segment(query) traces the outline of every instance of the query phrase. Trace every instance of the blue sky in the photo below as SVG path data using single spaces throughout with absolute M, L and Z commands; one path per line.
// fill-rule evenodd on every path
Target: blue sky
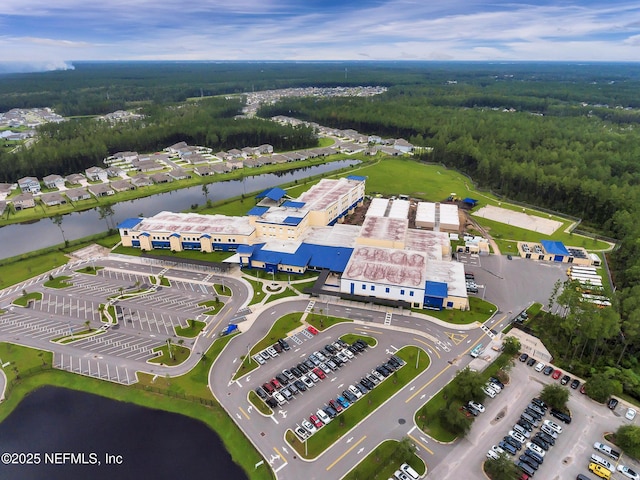
M 37 69 L 62 68 L 73 60 L 372 60 L 581 61 L 640 61 L 640 2 L 621 0 L 531 0 L 527 2 L 493 0 L 186 0 L 1 0 L 0 8 L 0 61 L 25 63 Z

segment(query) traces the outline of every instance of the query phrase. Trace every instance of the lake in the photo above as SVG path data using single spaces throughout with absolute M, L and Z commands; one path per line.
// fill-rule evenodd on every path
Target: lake
M 244 480 L 248 478 L 242 469 L 234 463 L 218 436 L 203 423 L 181 415 L 150 409 L 89 394 L 55 387 L 44 387 L 27 396 L 0 426 L 0 450 L 2 461 L 0 468 L 0 478 L 14 480 L 62 480 L 85 479 L 100 480 L 181 479 L 202 478 L 232 480 Z M 7 465 L 7 453 L 39 454 L 40 465 Z M 72 465 L 72 461 L 86 463 Z

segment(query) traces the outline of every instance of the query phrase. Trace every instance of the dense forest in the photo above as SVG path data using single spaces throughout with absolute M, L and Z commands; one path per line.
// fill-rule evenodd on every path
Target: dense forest
M 121 108 L 140 108 L 145 119 L 112 127 L 88 118 L 40 127 L 41 139 L 30 149 L 0 156 L 0 182 L 23 176 L 78 171 L 119 150 L 153 151 L 181 140 L 221 149 L 269 142 L 277 148 L 304 148 L 316 142 L 310 129 L 285 127 L 263 120 L 234 120 L 241 106 L 239 100 L 203 99 L 196 103 L 182 103 L 186 98 L 289 87 L 379 85 L 390 87 L 386 94 L 363 98 L 292 98 L 261 108 L 261 117 L 283 114 L 338 128 L 354 128 L 362 133 L 405 138 L 416 145 L 434 148 L 421 156 L 424 161 L 439 162 L 469 174 L 480 185 L 506 197 L 559 210 L 583 218 L 583 226 L 620 239 L 620 248 L 609 256 L 616 287 L 613 309 L 594 309 L 576 299 L 573 286 L 567 284 L 556 299 L 563 307 L 559 316 L 544 315 L 533 328 L 547 341 L 558 363 L 574 371 L 640 398 L 640 189 L 640 64 L 604 64 L 518 63 L 508 64 L 415 62 L 193 63 L 134 62 L 130 63 L 78 63 L 72 71 L 0 76 L 0 112 L 17 107 L 49 107 L 66 116 L 103 114 Z
M 41 177 L 54 173 L 64 175 L 82 171 L 90 166 L 102 164 L 104 158 L 119 151 L 137 151 L 141 153 L 157 151 L 180 141 L 195 145 L 204 145 L 217 150 L 270 144 L 277 150 L 307 148 L 318 144 L 313 129 L 303 126 L 291 127 L 260 119 L 233 118 L 241 111 L 242 104 L 241 99 L 207 98 L 198 101 L 177 105 L 149 105 L 142 109 L 143 119 L 122 123 L 113 124 L 91 118 L 82 118 L 59 123 L 44 124 L 38 128 L 38 141 L 32 148 L 20 148 L 16 153 L 0 153 L 0 182 L 14 182 L 19 178 L 29 175 Z

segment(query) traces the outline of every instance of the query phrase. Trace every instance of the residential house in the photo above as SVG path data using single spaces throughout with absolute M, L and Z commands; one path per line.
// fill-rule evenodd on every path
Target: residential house
M 267 144 L 263 144 L 255 148 L 255 154 L 261 155 L 272 154 L 274 150 L 272 145 Z
M 52 206 L 66 204 L 68 200 L 58 192 L 52 192 L 50 193 L 45 193 L 40 196 L 41 202 L 47 206 Z
M 118 152 L 104 159 L 104 163 L 107 165 L 111 165 L 115 163 L 130 163 L 138 159 L 138 153 L 136 152 L 124 151 L 126 152 Z
M 409 153 L 413 151 L 414 147 L 412 144 L 401 138 L 396 140 L 395 141 L 393 145 L 397 150 L 399 150 L 404 153 Z
M 97 184 L 88 186 L 88 191 L 96 197 L 101 197 L 114 195 L 115 193 L 111 185 L 107 184 Z
M 243 159 L 241 158 L 232 158 L 226 162 L 226 165 L 233 170 L 243 168 L 244 166 Z
M 107 174 L 109 178 L 116 178 L 114 177 L 126 178 L 126 173 L 122 168 L 115 166 L 109 166 L 106 170 Z
M 178 154 L 179 150 L 180 150 L 187 147 L 188 145 L 185 141 L 181 141 L 165 149 L 166 150 L 173 154 Z
M 18 185 L 23 193 L 38 193 L 42 190 L 38 179 L 34 177 L 24 177 L 18 180 Z
M 176 168 L 171 171 L 167 174 L 170 176 L 175 180 L 178 180 L 189 179 L 193 176 L 189 172 L 183 169 L 179 168 Z
M 251 147 L 245 147 L 241 149 L 242 152 L 244 157 L 247 158 L 255 155 L 255 148 Z
M 259 159 L 244 159 L 243 162 L 244 168 L 255 168 L 261 166 Z
M 194 172 L 198 175 L 202 177 L 205 176 L 209 176 L 214 175 L 215 172 L 212 166 L 199 166 L 195 168 L 194 167 Z M 215 164 L 218 165 L 220 164 Z
M 12 201 L 14 207 L 16 211 L 19 211 L 28 208 L 35 208 L 35 200 L 32 193 L 26 192 L 28 193 L 23 193 L 13 198 Z
M 93 181 L 108 182 L 108 176 L 106 171 L 100 167 L 95 166 L 87 169 L 85 171 L 86 176 L 89 181 Z
M 136 170 L 140 172 L 145 172 L 162 169 L 162 165 L 161 165 L 156 162 L 152 160 L 138 160 L 132 163 L 132 167 Z
M 0 216 L 2 216 L 6 210 L 7 203 L 4 201 L 0 201 Z
M 154 185 L 150 178 L 146 175 L 142 174 L 139 174 L 131 178 L 131 184 L 138 188 L 141 187 Z
M 232 155 L 224 151 L 219 151 L 221 152 L 217 152 L 214 156 L 216 156 L 214 157 L 224 162 L 231 160 L 233 157 Z
M 243 151 L 242 151 L 238 149 L 232 149 L 227 152 L 227 153 L 232 156 L 232 157 L 237 159 L 240 158 L 246 158 L 246 156 Z
M 289 162 L 290 160 L 287 156 L 278 154 L 270 156 L 271 163 L 276 164 L 281 164 Z
M 119 192 L 127 191 L 131 190 L 135 190 L 136 187 L 133 185 L 131 183 L 128 179 L 122 179 L 124 180 L 119 180 L 111 182 L 111 186 L 114 191 Z
M 190 163 L 191 164 L 199 164 L 208 163 L 209 159 L 198 153 L 194 153 L 194 154 L 184 157 L 182 157 L 182 160 Z
M 43 182 L 46 188 L 51 189 L 55 188 L 59 190 L 65 186 L 65 182 L 64 178 L 59 175 L 55 174 L 51 174 L 43 177 Z
M 157 173 L 150 176 L 150 178 L 153 182 L 157 184 L 164 183 L 169 183 L 173 181 L 173 178 L 168 174 L 163 172 L 161 173 Z
M 8 183 L 0 183 L 0 200 L 5 200 L 10 193 L 13 188 L 13 185 Z
M 87 191 L 86 189 L 82 188 L 77 188 L 73 189 L 65 190 L 65 194 L 70 201 L 73 202 L 90 199 L 91 195 Z
M 71 185 L 78 185 L 85 184 L 86 182 L 86 177 L 83 175 L 78 173 L 74 173 L 69 175 L 65 177 L 66 182 Z
M 166 163 L 170 158 L 171 157 L 167 154 L 163 153 L 152 153 L 154 154 L 141 155 L 137 158 L 140 162 L 144 162 L 148 161 L 155 162 L 162 164 L 166 164 Z

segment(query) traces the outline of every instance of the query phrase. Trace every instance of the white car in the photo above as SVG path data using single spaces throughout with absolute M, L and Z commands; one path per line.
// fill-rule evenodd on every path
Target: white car
M 504 453 L 504 450 L 500 447 L 496 445 L 493 445 L 491 448 L 491 450 L 498 454 L 500 454 Z
M 314 355 L 321 361 L 319 362 L 324 362 L 326 361 L 326 357 L 322 354 L 320 352 L 316 351 L 317 352 L 313 352 L 313 356 Z
M 489 450 L 487 453 L 487 458 L 496 460 L 499 459 L 500 455 L 494 451 L 493 450 Z
M 315 386 L 313 381 L 309 379 L 310 378 L 305 375 L 303 375 L 300 379 L 305 385 L 308 389 L 313 387 Z
M 488 382 L 486 385 L 486 386 L 491 388 L 492 389 L 497 393 L 501 393 L 502 388 L 492 382 Z
M 511 430 L 510 432 L 509 430 L 509 435 L 513 438 L 519 442 L 523 444 L 527 441 L 526 437 L 520 433 L 513 430 Z
M 351 392 L 357 398 L 361 398 L 362 396 L 362 392 L 357 388 L 353 385 L 350 385 L 348 388 L 349 392 Z
M 301 423 L 302 427 L 305 429 L 312 435 L 316 432 L 317 429 L 316 428 L 312 423 L 307 420 L 303 420 Z
M 263 365 L 266 363 L 264 359 L 261 355 L 257 354 L 259 355 L 255 355 L 253 358 L 259 365 Z
M 266 350 L 267 353 L 273 358 L 277 357 L 279 355 L 273 347 L 268 347 Z
M 319 382 L 320 380 L 318 376 L 313 372 L 308 372 L 308 377 L 315 383 Z
M 633 470 L 626 466 L 622 465 L 618 465 L 617 469 L 620 473 L 629 478 L 635 480 L 640 480 L 640 474 L 639 474 Z
M 329 423 L 331 420 L 331 418 L 321 409 L 319 409 L 316 413 L 316 415 L 325 425 Z
M 305 441 L 309 436 L 309 433 L 303 428 L 299 426 L 294 429 L 294 430 L 296 434 L 299 438 L 301 441 Z
M 530 437 L 530 433 L 525 428 L 518 424 L 516 424 L 513 426 L 513 430 L 519 433 L 525 437 L 525 438 L 529 438 Z
M 374 370 L 371 371 L 371 374 L 377 378 L 381 383 L 385 378 L 384 376 L 374 369 Z
M 544 457 L 546 452 L 540 447 L 537 445 L 530 442 L 527 442 L 526 445 L 527 448 L 538 454 L 542 457 Z
M 592 454 L 591 456 L 591 460 L 592 462 L 600 465 L 608 469 L 611 473 L 615 473 L 615 467 L 609 462 L 603 458 L 596 454 Z
M 635 409 L 629 407 L 625 415 L 625 418 L 629 420 L 633 420 L 635 418 L 636 414 L 637 413 Z
M 537 372 L 541 372 L 544 369 L 545 365 L 544 363 L 539 362 L 535 367 L 535 371 Z
M 343 349 L 341 353 L 345 355 L 348 359 L 352 359 L 354 358 L 354 354 L 349 350 L 347 349 Z
M 277 402 L 281 407 L 286 401 L 284 397 L 281 393 L 276 391 L 276 392 L 273 393 L 273 397 Z
M 409 465 L 405 463 L 404 463 L 400 466 L 400 470 L 413 480 L 418 480 L 420 477 L 416 471 Z
M 562 427 L 557 424 L 554 422 L 549 420 L 545 420 L 544 422 L 544 426 L 545 425 L 557 433 L 560 434 L 562 433 Z
M 469 400 L 468 405 L 476 409 L 478 412 L 483 413 L 485 412 L 485 407 L 481 404 L 476 402 L 470 401 Z
M 400 470 L 397 470 L 394 474 L 395 479 L 400 480 L 411 480 L 405 473 Z
M 483 388 L 484 393 L 491 398 L 495 398 L 496 394 L 496 392 L 494 389 L 487 385 L 486 384 Z

